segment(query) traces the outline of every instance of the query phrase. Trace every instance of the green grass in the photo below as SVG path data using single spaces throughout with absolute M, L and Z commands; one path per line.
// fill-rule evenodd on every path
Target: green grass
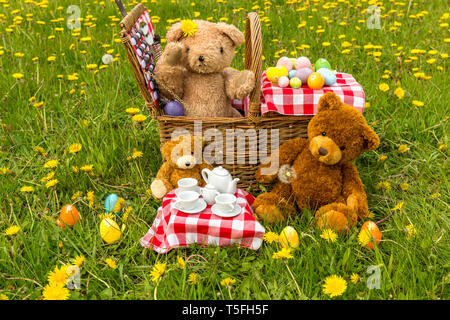
M 169 19 L 192 18 L 197 10 L 202 20 L 211 17 L 216 21 L 223 17 L 243 30 L 246 12 L 262 10 L 263 18 L 264 69 L 275 64 L 279 56 L 307 56 L 314 60 L 321 57 L 327 58 L 336 69 L 353 74 L 364 88 L 370 106 L 363 114 L 381 138 L 381 145 L 376 151 L 364 154 L 356 162 L 368 194 L 369 204 L 375 221 L 386 217 L 399 202 L 405 205 L 381 225 L 384 241 L 373 251 L 363 248 L 357 243 L 358 227 L 346 236 L 340 235 L 335 243 L 326 242 L 312 223 L 313 213 L 306 212 L 282 224 L 264 227 L 278 233 L 288 224 L 300 233 L 300 246 L 292 259 L 282 261 L 271 258 L 280 245 L 264 243 L 258 251 L 241 248 L 214 247 L 177 249 L 163 255 L 142 248 L 138 242 L 153 222 L 158 204 L 146 192 L 161 163 L 157 123 L 149 117 L 142 125 L 133 124 L 125 108 L 137 107 L 148 116 L 122 44 L 118 40 L 120 14 L 112 1 L 52 1 L 44 8 L 19 0 L 1 1 L 0 30 L 0 168 L 8 168 L 11 172 L 0 176 L 0 293 L 12 299 L 40 299 L 49 271 L 79 255 L 86 257 L 81 273 L 81 290 L 71 292 L 71 299 L 302 299 L 329 299 L 321 292 L 325 277 L 335 274 L 347 279 L 347 290 L 339 299 L 449 299 L 449 192 L 448 139 L 449 94 L 448 59 L 440 55 L 449 53 L 448 7 L 446 1 L 384 1 L 381 13 L 381 29 L 368 30 L 364 21 L 369 15 L 362 11 L 371 5 L 366 1 L 335 2 L 336 8 L 328 8 L 323 1 L 313 1 L 309 4 L 290 4 L 283 1 L 255 2 L 232 0 L 222 3 L 211 1 L 179 1 L 176 5 L 160 0 L 146 3 L 152 15 L 162 18 L 155 25 L 158 33 L 164 35 Z M 104 198 L 113 192 L 124 198 L 133 211 L 122 238 L 118 243 L 107 246 L 100 237 L 98 230 Z M 72 195 L 81 190 L 84 195 L 75 204 L 84 219 L 72 229 L 62 229 L 54 223 L 63 204 L 72 203 Z M 83 18 L 80 35 L 75 36 L 66 28 L 67 6 L 78 4 Z M 86 68 L 87 64 L 102 65 L 101 58 L 111 48 L 118 59 L 110 67 L 95 74 Z M 60 183 L 48 189 L 41 180 L 52 170 L 42 167 L 49 159 L 59 159 L 54 176 Z M 366 285 L 370 265 L 380 266 L 381 288 L 369 290 Z M 169 270 L 157 284 L 151 281 L 150 271 L 156 262 L 166 263 Z M 177 268 L 177 255 L 186 258 L 195 254 L 202 255 L 208 262 L 196 256 L 190 259 L 183 270 Z M 93 175 L 83 172 L 73 173 L 72 167 L 93 164 Z M 234 68 L 243 69 L 243 46 L 234 60 Z M 22 227 L 16 236 L 5 236 L 5 230 L 13 224 Z M 88 191 L 95 191 L 95 207 L 90 209 L 85 196 Z M 72 143 L 82 143 L 82 150 L 75 155 L 66 151 Z M 229 290 L 219 284 L 226 276 L 237 280 Z M 199 283 L 193 286 L 186 281 L 190 272 L 199 274 Z M 406 93 L 401 101 L 394 94 L 397 80 Z M 143 158 L 127 161 L 134 148 L 143 152 Z M 411 224 L 417 229 L 416 235 L 408 240 L 405 228 Z M 104 261 L 107 257 L 117 261 L 118 269 L 110 269 Z M 361 281 L 354 285 L 348 280 L 354 272 L 360 275 Z M 28 99 L 32 97 L 45 103 L 39 110 Z M 36 145 L 41 147 L 49 154 L 43 157 L 33 150 Z M 389 182 L 390 190 L 376 189 L 379 182 Z M 389 84 L 390 90 L 384 93 L 377 87 L 383 82 Z M 348 53 L 342 53 L 344 40 L 352 43 Z M 431 80 L 418 79 L 413 75 L 423 71 Z M 33 186 L 33 193 L 20 192 L 22 186 Z M 77 72 L 79 80 L 69 81 L 66 76 Z M 407 153 L 400 153 L 397 148 L 405 143 L 408 147 Z M 413 106 L 413 99 L 425 102 L 423 107 Z M 13 78 L 13 73 L 25 74 L 19 81 Z M 372 55 L 373 51 L 381 52 L 378 62 Z M 403 182 L 410 186 L 405 192 L 399 187 Z M 411 49 L 423 49 L 425 53 L 411 53 Z M 19 15 L 23 21 L 11 28 Z M 388 156 L 384 162 L 377 161 L 380 155 Z M 306 27 L 297 28 L 301 21 L 307 21 Z M 90 36 L 92 41 L 82 42 L 81 38 Z M 370 43 L 381 48 L 363 48 Z M 46 59 L 53 54 L 57 59 L 52 62 Z M 322 26 L 325 32 L 317 33 L 318 26 Z M 393 31 L 394 22 L 402 23 Z M 130 3 L 126 6 L 128 11 L 135 5 Z M 433 58 L 437 60 L 431 64 L 426 61 Z

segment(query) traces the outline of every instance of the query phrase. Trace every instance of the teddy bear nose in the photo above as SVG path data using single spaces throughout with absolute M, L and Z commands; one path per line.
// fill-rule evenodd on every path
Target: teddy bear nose
M 199 58 L 198 58 L 200 62 L 204 62 L 204 57 L 203 56 L 199 56 Z
M 186 167 L 190 167 L 191 163 L 189 162 L 187 162 L 185 163 Z
M 326 156 L 328 153 L 328 151 L 322 147 L 320 147 L 318 151 L 321 156 Z

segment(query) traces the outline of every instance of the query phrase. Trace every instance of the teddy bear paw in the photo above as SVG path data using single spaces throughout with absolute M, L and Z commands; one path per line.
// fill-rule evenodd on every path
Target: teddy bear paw
M 279 208 L 275 205 L 268 204 L 264 204 L 257 207 L 255 210 L 256 215 L 262 219 L 264 221 L 271 224 L 272 223 L 276 221 L 280 221 L 278 222 L 284 221 L 284 216 Z
M 255 75 L 252 71 L 248 70 L 244 70 L 241 74 L 236 81 L 236 94 L 235 92 L 236 99 L 242 99 L 251 93 L 251 92 L 255 86 L 255 84 L 256 80 Z
M 332 203 L 332 204 L 325 206 L 321 208 L 316 212 L 315 219 L 317 225 L 320 229 L 329 228 L 337 232 L 342 232 L 346 231 L 350 228 L 355 225 L 357 221 L 357 217 L 355 212 L 345 204 L 337 203 Z
M 172 42 L 174 43 L 170 43 L 166 46 L 165 53 L 165 57 L 166 61 L 169 65 L 173 66 L 177 65 L 180 60 L 181 59 L 184 46 L 181 43 L 177 42 Z
M 152 194 L 153 194 L 155 198 L 160 199 L 164 197 L 167 193 L 167 189 L 163 181 L 159 179 L 155 179 L 152 183 L 150 189 L 151 187 Z

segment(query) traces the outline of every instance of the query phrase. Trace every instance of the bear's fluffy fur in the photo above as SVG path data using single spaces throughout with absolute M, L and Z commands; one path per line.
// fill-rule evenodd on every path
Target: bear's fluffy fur
M 166 35 L 167 45 L 162 56 L 158 61 L 155 70 L 156 76 L 161 81 L 185 102 L 185 115 L 196 117 L 241 117 L 240 113 L 231 106 L 231 99 L 242 99 L 252 91 L 255 85 L 255 76 L 253 72 L 248 70 L 241 72 L 229 67 L 235 54 L 235 48 L 241 45 L 244 40 L 244 35 L 235 26 L 222 23 L 216 23 L 200 20 L 194 20 L 198 27 L 194 35 L 186 37 L 181 29 L 182 22 L 177 23 L 172 26 Z M 161 92 L 172 99 L 169 92 L 160 86 Z
M 154 197 L 159 200 L 163 198 L 166 194 L 176 188 L 178 180 L 185 178 L 196 178 L 200 186 L 203 187 L 205 183 L 201 176 L 201 171 L 205 168 L 212 170 L 212 166 L 205 162 L 199 163 L 199 157 L 201 160 L 202 142 L 201 138 L 195 138 L 192 136 L 180 136 L 178 138 L 165 143 L 162 148 L 162 156 L 165 161 L 160 168 L 155 179 L 151 185 L 151 190 Z
M 328 227 L 338 231 L 344 231 L 355 225 L 358 218 L 363 219 L 368 216 L 368 205 L 365 190 L 353 161 L 365 150 L 373 150 L 379 146 L 379 139 L 375 132 L 369 127 L 361 113 L 354 108 L 343 103 L 337 95 L 328 92 L 319 101 L 318 112 L 311 120 L 308 126 L 308 139 L 299 138 L 288 141 L 279 147 L 279 167 L 286 171 L 285 165 L 292 166 L 291 170 L 294 174 L 289 173 L 286 178 L 281 179 L 279 171 L 266 175 L 261 175 L 261 169 L 270 167 L 270 163 L 261 165 L 256 174 L 256 178 L 259 182 L 266 183 L 272 182 L 278 177 L 280 181 L 276 183 L 272 191 L 258 196 L 253 204 L 256 214 L 269 222 L 282 221 L 287 216 L 296 213 L 296 205 L 300 211 L 307 208 L 318 209 L 315 215 L 315 221 L 320 228 Z

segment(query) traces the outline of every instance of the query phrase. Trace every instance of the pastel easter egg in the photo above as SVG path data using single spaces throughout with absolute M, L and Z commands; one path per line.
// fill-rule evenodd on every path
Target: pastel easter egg
M 317 71 L 317 72 L 321 74 L 323 76 L 325 83 L 326 86 L 330 86 L 335 84 L 337 80 L 336 77 L 335 73 L 331 70 L 326 68 L 322 68 Z
M 277 83 L 279 78 L 283 76 L 287 76 L 288 74 L 288 70 L 284 67 L 269 67 L 266 71 L 266 75 L 269 81 L 270 81 L 273 83 Z
M 184 116 L 184 108 L 183 106 L 180 102 L 176 101 L 170 101 L 165 105 L 164 110 L 166 115 L 175 116 Z
M 294 228 L 289 226 L 286 226 L 282 231 L 279 236 L 279 241 L 282 247 L 285 248 L 298 248 L 299 246 L 299 238 L 298 234 Z
M 278 61 L 276 67 L 285 67 L 288 71 L 292 70 L 292 61 L 287 57 L 281 57 Z
M 105 198 L 104 208 L 106 213 L 112 213 L 116 204 L 116 203 L 119 198 L 115 193 L 108 195 L 106 199 Z
M 288 76 L 290 79 L 294 77 L 295 77 L 296 70 L 291 70 L 290 72 L 289 70 Z
M 294 76 L 291 80 L 290 78 L 290 84 L 291 88 L 295 89 L 301 87 L 302 83 L 302 82 L 299 78 L 295 77 Z
M 289 79 L 287 76 L 284 76 L 280 77 L 278 81 L 278 85 L 282 88 L 288 87 L 289 85 L 290 80 Z
M 321 89 L 324 85 L 325 82 L 323 77 L 320 73 L 316 72 L 314 72 L 309 76 L 307 81 L 309 88 L 314 89 L 314 90 Z
M 309 68 L 311 67 L 311 63 L 309 59 L 306 57 L 301 57 L 297 59 L 296 58 L 295 65 L 295 69 L 298 70 L 302 68 Z
M 315 69 L 316 73 L 319 69 L 323 68 L 327 68 L 331 70 L 331 66 L 329 62 L 325 59 L 323 58 L 319 58 L 315 63 Z
M 306 85 L 308 77 L 314 72 L 309 68 L 302 68 L 297 70 L 296 69 L 295 77 L 299 78 L 304 85 L 305 83 Z
M 107 218 L 106 218 L 101 221 L 100 226 L 100 233 L 101 237 L 106 243 L 110 244 L 115 242 L 119 240 L 121 236 L 122 233 L 118 225 L 114 220 Z

